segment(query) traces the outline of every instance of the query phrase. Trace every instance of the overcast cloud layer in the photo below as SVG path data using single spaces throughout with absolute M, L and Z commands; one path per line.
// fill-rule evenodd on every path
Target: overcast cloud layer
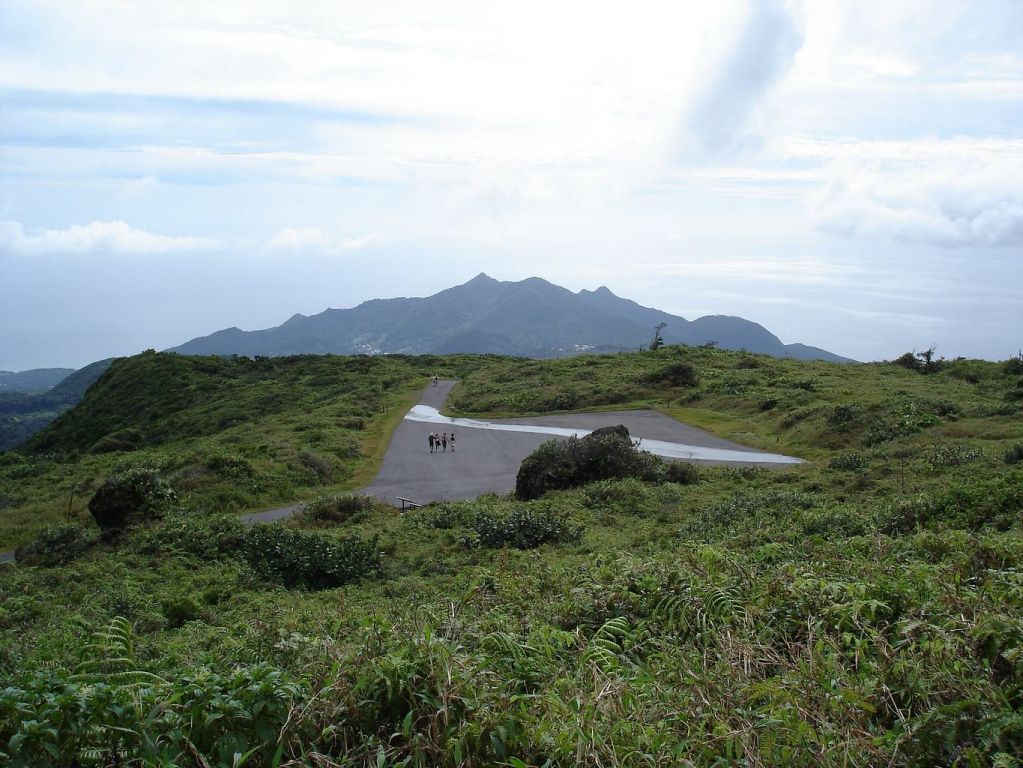
M 761 323 L 787 342 L 802 342 L 868 361 L 936 345 L 939 354 L 1005 358 L 1023 343 L 1023 4 L 1015 0 L 857 0 L 735 0 L 718 3 L 372 3 L 292 2 L 0 1 L 0 369 L 82 365 L 99 358 L 170 346 L 230 325 L 249 329 L 377 297 L 426 295 L 485 272 L 501 280 L 540 276 L 575 290 L 606 285 L 620 295 L 690 318 L 733 313 Z

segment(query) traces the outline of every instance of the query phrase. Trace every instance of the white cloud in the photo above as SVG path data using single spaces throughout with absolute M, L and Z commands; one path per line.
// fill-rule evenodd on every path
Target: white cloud
M 49 229 L 27 234 L 21 222 L 3 220 L 0 224 L 0 255 L 21 255 L 26 256 L 67 253 L 81 254 L 96 253 L 129 254 L 145 254 L 203 250 L 218 248 L 220 244 L 217 240 L 201 237 L 160 235 L 132 227 L 124 221 L 94 221 L 86 225 L 74 225 L 64 229 Z
M 750 4 L 747 15 L 729 53 L 720 64 L 716 75 L 690 115 L 688 128 L 706 151 L 713 152 L 739 148 L 746 139 L 747 124 L 751 113 L 763 95 L 789 68 L 803 41 L 803 35 L 798 23 L 779 0 L 756 0 Z
M 358 237 L 346 238 L 335 237 L 318 228 L 312 227 L 303 229 L 286 228 L 281 230 L 265 244 L 264 251 L 303 252 L 310 251 L 333 255 L 341 254 L 384 242 L 385 238 L 381 233 L 372 233 Z
M 839 149 L 838 158 L 826 170 L 826 184 L 810 199 L 810 218 L 819 229 L 848 237 L 864 236 L 944 246 L 1023 246 L 1023 141 L 933 141 L 916 143 L 855 143 Z

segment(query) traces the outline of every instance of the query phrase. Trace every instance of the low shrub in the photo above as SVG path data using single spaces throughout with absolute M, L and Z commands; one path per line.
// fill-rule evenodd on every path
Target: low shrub
M 469 527 L 475 513 L 475 508 L 478 502 L 467 502 L 463 501 L 437 504 L 431 504 L 406 512 L 403 516 L 403 522 L 414 527 L 433 529 L 448 530 L 458 527 Z
M 831 458 L 828 463 L 828 468 L 847 471 L 855 471 L 860 470 L 866 467 L 868 463 L 868 459 L 864 454 L 857 452 L 849 452 L 851 453 L 840 454 Z
M 249 758 L 257 765 L 272 765 L 277 739 L 306 694 L 302 686 L 283 671 L 263 664 L 233 668 L 223 672 L 202 668 L 191 674 L 168 681 L 134 669 L 134 659 L 113 659 L 130 664 L 124 672 L 111 665 L 111 673 L 74 674 L 64 669 L 45 669 L 26 675 L 0 690 L 0 753 L 13 768 L 64 765 L 243 765 Z
M 376 502 L 370 497 L 353 494 L 342 494 L 331 496 L 320 496 L 305 506 L 301 516 L 308 521 L 313 522 L 337 524 L 346 522 L 359 513 L 372 509 Z
M 1002 367 L 1005 374 L 1010 375 L 1019 375 L 1023 374 L 1023 353 L 1010 358 L 1003 362 Z
M 480 512 L 472 523 L 480 546 L 491 548 L 511 547 L 518 549 L 532 549 L 547 543 L 574 543 L 581 537 L 582 527 L 570 525 L 566 516 L 549 510 L 533 508 L 523 506 L 515 508 L 512 512 L 506 515 L 501 515 L 490 512 Z
M 206 468 L 221 477 L 228 478 L 250 477 L 253 473 L 251 463 L 242 457 L 218 454 L 208 458 L 205 464 Z
M 89 449 L 91 453 L 123 452 L 133 451 L 145 444 L 145 437 L 140 430 L 133 428 L 126 428 L 106 435 L 95 442 Z
M 742 491 L 729 498 L 701 510 L 682 527 L 681 534 L 687 537 L 704 537 L 711 533 L 719 533 L 737 527 L 763 528 L 788 515 L 814 509 L 820 504 L 820 499 L 814 494 L 798 491 L 782 491 L 762 492 Z
M 266 578 L 280 583 L 290 588 L 300 587 L 318 589 L 338 587 L 380 570 L 381 562 L 376 539 L 365 541 L 355 536 L 337 540 L 329 540 L 315 534 L 290 530 L 279 525 L 255 525 L 245 533 L 242 546 L 243 555 L 255 571 Z
M 1007 464 L 1013 465 L 1023 461 L 1023 443 L 1014 446 L 1008 450 L 1004 456 L 1004 462 Z
M 48 527 L 31 542 L 23 547 L 18 548 L 15 553 L 16 562 L 28 565 L 36 565 L 49 567 L 65 565 L 84 553 L 96 543 L 96 537 L 90 532 L 75 524 L 63 524 Z
M 1023 483 L 1018 473 L 994 480 L 969 482 L 953 486 L 937 497 L 920 496 L 910 500 L 900 500 L 881 509 L 875 517 L 877 527 L 882 533 L 895 534 L 907 533 L 919 527 L 937 524 L 950 528 L 976 530 L 988 525 L 1004 530 L 1019 522 L 1019 514 L 1023 509 Z
M 837 536 L 847 537 L 864 535 L 868 529 L 867 522 L 853 510 L 847 509 L 829 509 L 807 514 L 803 521 L 803 536 L 819 536 L 830 538 Z
M 609 507 L 637 505 L 646 500 L 648 494 L 646 485 L 637 479 L 630 478 L 615 480 L 601 480 L 586 486 L 583 492 L 583 504 L 589 508 L 605 508 Z
M 922 363 L 913 352 L 907 352 L 892 361 L 892 364 L 907 368 L 914 371 L 920 371 L 922 368 Z
M 315 474 L 319 481 L 326 482 L 330 480 L 333 475 L 334 469 L 334 463 L 329 459 L 314 453 L 306 451 L 300 454 L 298 458 L 301 465 Z
M 862 407 L 856 404 L 847 403 L 834 406 L 828 414 L 827 419 L 828 426 L 837 427 L 845 427 L 859 422 L 863 416 L 863 411 Z
M 516 497 L 525 500 L 537 499 L 549 491 L 578 487 L 598 480 L 629 477 L 651 480 L 657 477 L 658 461 L 652 455 L 638 450 L 629 437 L 625 427 L 617 427 L 610 431 L 597 431 L 581 439 L 573 436 L 564 441 L 551 440 L 542 445 L 522 462 L 516 480 Z
M 643 380 L 650 384 L 666 383 L 678 387 L 695 387 L 699 385 L 699 376 L 696 370 L 691 364 L 684 362 L 675 362 L 643 376 Z
M 154 471 L 147 468 L 134 468 L 108 479 L 97 491 L 88 504 L 89 510 L 100 529 L 105 532 L 124 529 L 154 519 L 160 518 L 178 502 L 172 487 Z
M 982 449 L 968 446 L 949 444 L 941 444 L 932 447 L 925 459 L 928 466 L 932 469 L 939 469 L 947 467 L 956 467 L 982 459 L 984 454 Z
M 698 483 L 702 478 L 702 474 L 698 466 L 694 464 L 682 461 L 669 460 L 660 462 L 661 469 L 660 478 L 663 482 L 674 483 L 681 485 L 690 485 Z
M 139 532 L 132 542 L 139 551 L 149 554 L 180 555 L 194 556 L 206 561 L 216 560 L 235 555 L 241 548 L 247 527 L 236 517 L 224 514 L 206 516 L 182 514 L 167 517 L 162 524 Z

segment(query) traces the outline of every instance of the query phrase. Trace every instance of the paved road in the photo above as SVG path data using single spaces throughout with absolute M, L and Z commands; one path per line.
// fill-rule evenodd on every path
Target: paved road
M 513 489 L 518 468 L 524 458 L 553 435 L 539 433 L 465 428 L 461 426 L 405 418 L 395 431 L 377 478 L 361 492 L 392 503 L 403 497 L 422 503 L 473 498 L 485 493 L 504 493 Z M 535 425 L 588 431 L 604 426 L 624 424 L 634 437 L 745 453 L 750 461 L 704 460 L 697 463 L 743 465 L 766 464 L 772 455 L 722 439 L 653 411 L 644 410 L 546 416 L 493 420 L 489 423 L 504 425 Z M 454 384 L 449 380 L 427 387 L 419 404 L 440 409 Z M 431 454 L 428 445 L 428 434 L 454 430 L 458 450 Z M 755 460 L 754 454 L 760 454 L 765 461 Z
M 494 430 L 406 419 L 397 426 L 384 457 L 381 469 L 373 483 L 359 492 L 397 505 L 399 496 L 422 504 L 434 501 L 470 499 L 486 493 L 506 493 L 514 488 L 517 471 L 523 459 L 553 435 L 534 432 Z M 604 426 L 624 424 L 634 438 L 745 453 L 748 460 L 694 460 L 705 464 L 755 465 L 771 463 L 766 460 L 773 455 L 719 438 L 654 411 L 638 410 L 489 420 L 491 424 L 530 426 L 588 431 Z M 426 387 L 418 405 L 441 410 L 455 381 L 441 381 Z M 288 517 L 302 507 L 302 503 L 241 516 L 248 523 L 270 522 Z M 429 453 L 428 434 L 454 431 L 458 450 Z M 0 552 L 0 563 L 13 561 L 13 552 Z M 755 460 L 758 453 L 765 461 Z

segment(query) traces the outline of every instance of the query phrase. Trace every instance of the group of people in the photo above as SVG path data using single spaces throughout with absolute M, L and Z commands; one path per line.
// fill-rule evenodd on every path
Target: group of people
M 448 451 L 449 444 L 452 451 L 455 451 L 456 444 L 453 432 L 449 433 L 446 432 L 439 435 L 435 433 L 430 433 L 429 438 L 429 447 L 431 453 L 443 451 L 444 452 Z

